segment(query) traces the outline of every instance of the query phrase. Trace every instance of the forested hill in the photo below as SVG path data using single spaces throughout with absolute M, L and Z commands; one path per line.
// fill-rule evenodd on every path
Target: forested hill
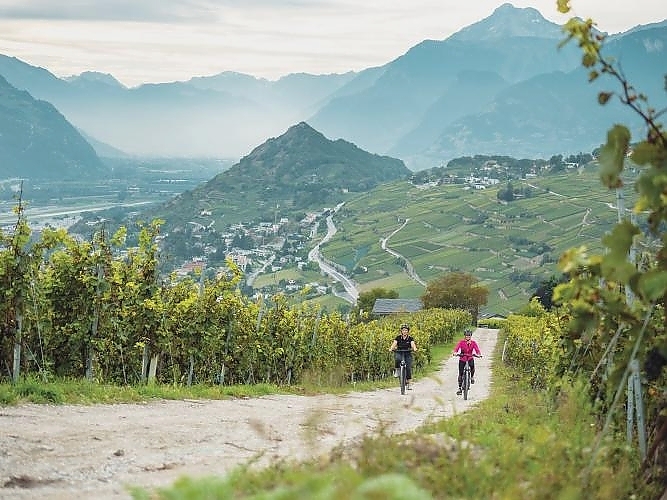
M 404 177 L 412 173 L 401 160 L 369 153 L 342 139 L 332 141 L 303 121 L 287 129 L 286 133 L 279 137 L 270 139 L 256 148 L 236 165 L 211 181 L 207 187 L 234 188 L 244 183 L 262 182 L 270 185 L 274 191 L 292 197 L 296 205 L 306 206 L 312 196 L 304 195 L 315 190 L 327 197 L 334 192 L 345 190 L 361 192 L 371 189 L 380 183 Z
M 219 174 L 197 189 L 183 193 L 156 211 L 156 215 L 164 219 L 168 225 L 184 222 L 205 210 L 211 212 L 218 229 L 234 221 L 256 219 L 265 207 L 271 217 L 276 206 L 281 208 L 281 213 L 288 215 L 293 211 L 317 210 L 338 203 L 350 192 L 365 192 L 382 183 L 408 177 L 412 173 L 401 160 L 369 153 L 342 139 L 330 140 L 303 121 L 292 126 L 281 136 L 267 140 L 229 169 Z M 216 220 L 224 215 L 225 220 Z

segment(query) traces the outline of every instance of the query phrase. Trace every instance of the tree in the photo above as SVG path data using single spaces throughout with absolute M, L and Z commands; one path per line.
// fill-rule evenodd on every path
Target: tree
M 480 307 L 487 303 L 489 291 L 486 287 L 478 285 L 478 280 L 473 275 L 463 272 L 452 272 L 444 275 L 427 284 L 426 292 L 421 297 L 425 309 L 431 308 L 462 309 L 470 312 L 475 323 L 477 322 Z
M 547 280 L 542 281 L 534 293 L 532 294 L 531 299 L 536 298 L 544 308 L 547 311 L 551 311 L 554 305 L 553 300 L 553 292 L 557 285 L 566 281 L 566 277 L 562 276 L 560 279 L 553 275 Z
M 550 158 L 549 163 L 551 166 L 551 170 L 555 172 L 556 171 L 560 171 L 564 169 L 563 155 L 559 154 L 560 155 L 554 155 Z
M 500 188 L 497 193 L 497 199 L 509 202 L 514 200 L 514 189 L 512 183 L 508 182 L 505 188 Z

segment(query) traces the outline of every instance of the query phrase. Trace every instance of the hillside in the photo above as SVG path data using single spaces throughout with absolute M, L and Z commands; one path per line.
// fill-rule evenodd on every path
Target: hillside
M 335 205 L 354 193 L 365 192 L 384 182 L 408 177 L 412 172 L 401 161 L 393 158 L 371 154 L 344 140 L 331 141 L 303 121 L 291 127 L 281 136 L 267 140 L 236 164 L 196 189 L 185 192 L 148 214 L 143 214 L 147 218 L 155 216 L 164 219 L 167 235 L 165 244 L 168 249 L 174 240 L 185 238 L 187 247 L 188 236 L 195 227 L 204 226 L 208 229 L 206 235 L 198 235 L 202 241 L 210 240 L 210 244 L 219 245 L 219 233 L 234 224 L 264 221 L 275 222 L 275 217 L 302 218 L 307 211 L 318 211 Z M 174 232 L 179 234 L 172 238 Z
M 286 293 L 299 297 L 298 286 L 314 282 L 340 287 L 311 266 L 300 268 L 308 253 L 323 235 L 324 227 L 313 233 L 313 224 L 299 224 L 307 212 L 317 213 L 345 202 L 332 219 L 339 232 L 321 248 L 322 255 L 355 280 L 361 292 L 380 287 L 397 290 L 401 298 L 418 298 L 424 291 L 424 284 L 449 271 L 463 270 L 476 276 L 491 291 L 485 313 L 507 313 L 521 309 L 542 282 L 559 274 L 556 263 L 565 250 L 583 245 L 598 252 L 602 237 L 618 219 L 616 193 L 601 188 L 595 162 L 584 164 L 592 155 L 544 160 L 480 155 L 455 159 L 445 166 L 410 174 L 397 160 L 376 157 L 340 141 L 330 141 L 303 122 L 289 129 L 283 136 L 268 141 L 243 160 L 205 183 L 137 216 L 145 221 L 158 217 L 164 220 L 161 258 L 165 271 L 172 271 L 191 258 L 203 259 L 211 270 L 221 267 L 227 254 L 248 256 L 247 276 L 260 272 L 243 292 Z M 310 298 L 329 308 L 350 308 L 348 303 L 329 294 Z M 626 206 L 631 206 L 633 168 L 627 168 Z M 366 162 L 327 163 L 327 151 L 336 158 L 366 158 Z M 407 263 L 414 268 L 420 280 L 411 279 L 405 271 Z M 499 200 L 499 192 L 512 191 L 512 201 Z M 364 185 L 373 185 L 366 190 L 353 191 L 342 187 Z M 291 281 L 298 287 L 289 291 L 279 285 Z M 259 271 L 274 258 L 281 264 Z
M 76 179 L 95 176 L 107 170 L 90 145 L 68 121 L 49 103 L 36 100 L 27 92 L 16 89 L 0 76 L 0 178 L 69 179 Z
M 427 282 L 447 272 L 461 270 L 471 273 L 490 289 L 489 302 L 484 312 L 507 314 L 524 306 L 541 281 L 560 275 L 556 264 L 562 253 L 569 248 L 584 245 L 591 250 L 601 250 L 601 238 L 618 219 L 616 193 L 601 188 L 595 162 L 584 167 L 510 180 L 516 194 L 514 201 L 504 202 L 497 199 L 499 189 L 507 189 L 506 170 L 499 161 L 499 168 L 474 170 L 468 166 L 457 172 L 439 173 L 428 180 L 427 175 L 416 183 L 398 181 L 382 185 L 370 192 L 349 199 L 333 220 L 339 230 L 333 239 L 322 247 L 322 253 L 329 259 L 345 267 L 358 283 L 361 291 L 379 287 L 397 290 L 401 298 L 417 298 L 424 292 L 424 287 L 408 277 L 400 259 L 382 249 L 381 240 L 388 237 L 387 246 L 410 262 L 421 279 Z M 624 189 L 628 207 L 633 196 L 631 186 Z M 502 179 L 498 184 L 489 184 L 494 177 Z M 476 181 L 462 179 L 474 175 L 479 176 Z

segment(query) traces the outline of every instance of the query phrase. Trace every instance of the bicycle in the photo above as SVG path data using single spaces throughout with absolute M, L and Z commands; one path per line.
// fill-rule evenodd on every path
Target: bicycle
M 472 360 L 467 360 L 465 363 L 462 379 L 461 389 L 463 394 L 464 400 L 468 400 L 468 395 L 469 389 L 471 385 L 471 378 L 472 380 L 470 364 L 468 363 Z M 464 356 L 465 354 L 457 353 L 453 356 L 460 357 Z M 471 355 L 476 358 L 481 358 L 482 356 L 475 354 Z
M 399 350 L 397 349 L 392 352 L 397 353 L 401 353 L 401 359 L 400 364 L 398 370 L 398 375 L 400 387 L 401 395 L 405 395 L 406 384 L 407 370 L 406 357 L 406 353 L 411 353 L 413 350 Z

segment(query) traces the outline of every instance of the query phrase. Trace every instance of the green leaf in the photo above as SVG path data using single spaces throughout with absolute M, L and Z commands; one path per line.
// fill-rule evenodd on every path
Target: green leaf
M 667 192 L 667 173 L 662 169 L 654 168 L 650 168 L 643 173 L 635 183 L 635 188 L 640 195 L 634 207 L 635 212 L 644 211 L 651 211 L 648 221 L 651 232 L 657 233 L 661 223 L 667 215 L 667 211 L 665 211 L 665 197 L 664 193 Z
M 600 177 L 603 184 L 609 188 L 617 188 L 622 186 L 622 182 L 620 175 L 623 169 L 625 156 L 630 142 L 631 136 L 629 130 L 624 125 L 616 125 L 607 133 L 607 142 L 601 149 L 599 158 L 600 168 Z
M 569 12 L 570 10 L 569 0 L 557 0 L 557 6 L 558 12 L 565 14 Z
M 620 259 L 615 256 L 609 254 L 604 257 L 601 267 L 603 276 L 609 280 L 610 280 L 625 284 L 629 283 L 631 279 L 637 272 L 635 265 L 631 263 L 626 259 Z
M 632 245 L 634 236 L 640 234 L 639 229 L 633 224 L 625 220 L 615 225 L 611 233 L 606 234 L 602 239 L 603 244 L 609 249 L 611 253 L 618 257 L 626 258 Z
M 598 103 L 601 105 L 605 105 L 609 100 L 612 97 L 613 93 L 611 92 L 603 92 L 605 91 L 598 93 Z M 589 81 L 591 81 L 597 78 L 597 72 L 593 71 L 589 77 Z M 595 76 L 591 75 L 595 74 Z
M 638 165 L 644 165 L 648 164 L 657 165 L 665 161 L 665 158 L 667 151 L 656 144 L 643 141 L 636 145 L 633 149 L 631 160 Z
M 601 268 L 602 274 L 605 278 L 627 284 L 631 278 L 637 271 L 633 263 L 628 262 L 628 255 L 635 235 L 639 234 L 639 229 L 628 221 L 622 221 L 615 226 L 611 233 L 604 236 L 602 240 L 604 245 L 609 248 L 609 252 L 602 257 Z
M 639 291 L 647 300 L 652 301 L 659 299 L 667 294 L 667 271 L 655 269 L 646 272 L 640 277 L 638 287 Z

